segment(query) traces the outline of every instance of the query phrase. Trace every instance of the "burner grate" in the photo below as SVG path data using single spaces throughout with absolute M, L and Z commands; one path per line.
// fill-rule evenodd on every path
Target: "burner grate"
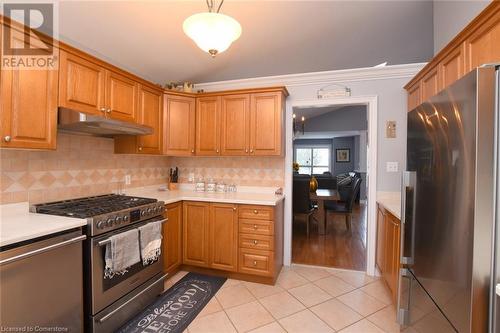
M 127 196 L 112 194 L 98 196 L 81 198 L 35 205 L 36 212 L 45 214 L 65 216 L 80 218 L 86 218 L 109 213 L 153 203 L 158 201 L 155 199 Z

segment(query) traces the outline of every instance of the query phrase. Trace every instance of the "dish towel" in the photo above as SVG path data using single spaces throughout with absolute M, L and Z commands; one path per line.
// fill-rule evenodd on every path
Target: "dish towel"
M 140 262 L 139 235 L 137 229 L 127 231 L 109 237 L 110 243 L 106 245 L 105 260 L 105 269 L 104 278 L 110 279 L 117 275 L 122 275 L 126 273 L 129 267 L 139 262 Z
M 162 235 L 161 230 L 162 222 L 152 222 L 140 227 L 139 228 L 141 255 L 142 261 L 144 266 L 149 264 L 155 261 L 160 257 L 161 253 L 161 249 Z

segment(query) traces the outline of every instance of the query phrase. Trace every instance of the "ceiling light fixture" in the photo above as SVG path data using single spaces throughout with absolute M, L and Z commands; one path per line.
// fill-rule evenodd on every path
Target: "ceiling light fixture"
M 183 29 L 186 35 L 190 37 L 203 51 L 207 52 L 213 57 L 222 52 L 228 49 L 231 44 L 240 37 L 242 29 L 240 24 L 232 17 L 219 13 L 224 0 L 221 1 L 217 8 L 216 12 L 213 12 L 214 4 L 214 0 L 206 0 L 208 8 L 208 12 L 195 14 L 187 18 L 183 24 Z

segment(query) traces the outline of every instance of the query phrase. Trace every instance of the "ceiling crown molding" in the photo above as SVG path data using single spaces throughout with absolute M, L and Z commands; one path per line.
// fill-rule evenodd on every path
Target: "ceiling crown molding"
M 263 86 L 286 86 L 288 87 L 320 84 L 343 83 L 357 81 L 365 81 L 386 79 L 411 78 L 415 76 L 427 63 L 416 63 L 414 64 L 395 65 L 382 67 L 373 67 L 339 70 L 292 74 L 251 78 L 213 82 L 201 83 L 196 84 L 196 89 L 203 89 L 206 91 L 213 91 L 254 87 Z

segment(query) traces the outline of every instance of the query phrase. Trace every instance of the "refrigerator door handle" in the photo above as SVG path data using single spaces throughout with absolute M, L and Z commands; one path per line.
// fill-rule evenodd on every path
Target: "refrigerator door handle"
M 401 265 L 412 265 L 414 256 L 414 223 L 416 199 L 416 171 L 405 171 L 402 178 L 401 209 L 402 236 L 401 239 Z
M 402 326 L 408 326 L 410 323 L 410 307 L 411 289 L 412 277 L 410 272 L 405 268 L 401 268 L 399 271 L 399 281 L 397 305 L 397 319 L 398 323 Z M 404 282 L 406 279 L 407 283 Z

